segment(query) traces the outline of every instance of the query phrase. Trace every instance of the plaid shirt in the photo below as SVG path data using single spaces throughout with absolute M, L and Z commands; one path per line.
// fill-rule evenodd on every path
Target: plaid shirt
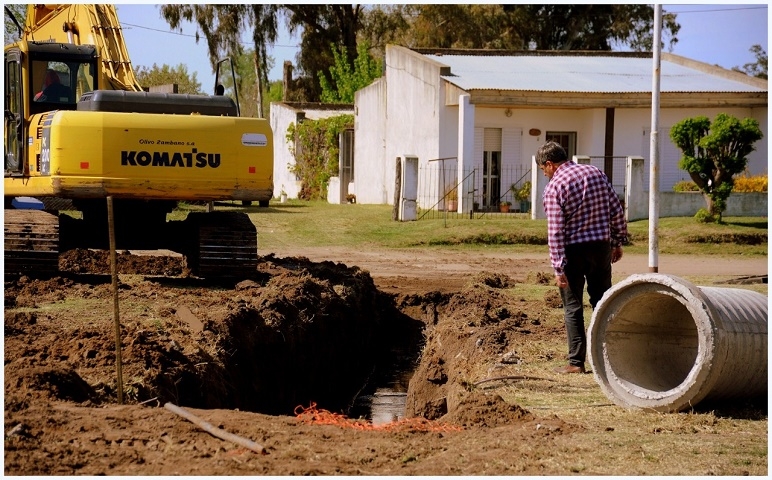
M 565 245 L 598 241 L 609 241 L 612 247 L 619 246 L 627 240 L 627 228 L 623 209 L 616 193 L 604 173 L 594 166 L 578 164 L 568 161 L 559 166 L 544 191 L 542 200 L 548 221 L 548 240 L 551 263 L 556 275 L 562 275 L 566 264 Z

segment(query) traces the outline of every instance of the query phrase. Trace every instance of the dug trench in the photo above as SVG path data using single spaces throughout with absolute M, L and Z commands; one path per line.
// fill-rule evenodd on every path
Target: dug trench
M 682 416 L 629 415 L 607 405 L 576 416 L 572 399 L 598 390 L 591 378 L 555 378 L 546 371 L 563 360 L 565 335 L 560 304 L 546 260 L 494 255 L 482 261 L 444 251 L 442 257 L 387 250 L 353 252 L 324 249 L 284 249 L 262 258 L 253 276 L 228 284 L 206 283 L 189 275 L 178 258 L 118 253 L 118 297 L 125 405 L 118 405 L 116 387 L 114 300 L 106 253 L 74 250 L 59 256 L 60 275 L 43 278 L 5 278 L 4 473 L 12 475 L 589 475 L 668 474 L 765 475 L 767 455 L 750 457 L 741 452 L 766 452 L 766 398 L 757 404 L 721 406 L 719 419 L 708 410 Z M 393 382 L 408 419 L 363 429 L 351 417 L 363 414 L 354 398 L 377 397 L 381 379 Z M 170 401 L 224 431 L 263 445 L 264 455 L 215 436 L 162 406 Z M 294 409 L 312 404 L 349 417 L 332 425 Z M 660 456 L 642 458 L 640 444 L 661 443 Z M 570 404 L 557 415 L 549 406 L 568 400 Z M 714 442 L 722 442 L 720 455 L 705 454 Z M 725 441 L 738 446 L 738 455 L 726 455 Z M 528 411 L 518 405 L 521 392 L 530 400 Z
M 254 277 L 231 284 L 213 284 L 188 276 L 179 257 L 138 256 L 125 251 L 117 255 L 124 403 L 162 405 L 167 402 L 199 409 L 235 409 L 274 415 L 293 415 L 299 407 L 311 406 L 348 415 L 366 415 L 357 399 L 370 397 L 380 382 L 401 372 L 406 399 L 405 415 L 467 423 L 470 410 L 477 411 L 474 423 L 506 422 L 522 418 L 527 413 L 518 407 L 504 404 L 500 398 L 480 398 L 481 405 L 469 406 L 467 388 L 475 366 L 498 361 L 541 323 L 520 310 L 502 290 L 514 286 L 514 280 L 502 274 L 483 273 L 471 278 L 460 292 L 395 295 L 379 290 L 367 271 L 333 262 L 313 262 L 305 258 L 262 257 Z M 107 252 L 74 249 L 60 256 L 61 275 L 49 278 L 12 278 L 5 281 L 5 424 L 35 401 L 69 401 L 92 407 L 118 402 L 111 277 Z M 498 415 L 484 415 L 481 410 L 499 409 Z

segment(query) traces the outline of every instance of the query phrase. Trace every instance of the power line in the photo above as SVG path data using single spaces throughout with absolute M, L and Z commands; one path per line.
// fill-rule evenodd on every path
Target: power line
M 196 35 L 186 34 L 181 32 L 177 32 L 169 30 L 165 30 L 124 22 L 120 22 L 124 26 L 128 26 L 136 28 L 148 30 L 152 31 L 180 36 L 195 38 L 197 37 Z M 277 47 L 288 48 L 299 48 L 299 45 L 289 45 L 275 44 L 270 46 L 273 48 Z M 247 45 L 251 45 L 251 41 L 240 40 L 240 43 Z
M 672 11 L 668 10 L 666 13 L 678 14 L 697 13 L 702 13 L 725 12 L 729 11 L 750 10 L 767 9 L 766 5 L 762 6 L 744 7 L 727 8 L 719 9 L 692 10 L 678 11 Z
M 176 32 L 167 30 L 163 30 L 139 25 L 123 22 L 121 22 L 121 26 L 129 26 L 142 29 L 154 31 L 162 33 L 172 34 L 174 35 L 190 37 L 195 38 L 196 35 L 185 34 L 181 32 Z

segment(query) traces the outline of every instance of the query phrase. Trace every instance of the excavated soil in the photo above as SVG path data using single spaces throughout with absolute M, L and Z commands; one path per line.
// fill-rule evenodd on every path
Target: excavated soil
M 254 276 L 232 284 L 210 283 L 188 276 L 179 257 L 117 254 L 118 303 L 114 298 L 108 257 L 105 252 L 74 250 L 60 256 L 61 275 L 50 278 L 5 278 L 5 473 L 12 475 L 382 475 L 557 474 L 542 463 L 514 453 L 540 445 L 547 450 L 555 438 L 579 429 L 555 416 L 539 416 L 482 389 L 469 389 L 470 384 L 489 376 L 479 366 L 512 360 L 517 344 L 565 335 L 561 328 L 547 328 L 540 320 L 544 309 L 560 307 L 559 298 L 529 303 L 502 292 L 524 281 L 551 282 L 546 260 L 525 258 L 468 266 L 445 261 L 445 274 L 439 276 L 413 259 L 386 259 L 375 277 L 364 268 L 294 255 L 262 257 Z M 401 351 L 402 368 L 416 369 L 407 386 L 406 416 L 426 419 L 426 424 L 410 423 L 395 430 L 342 428 L 338 425 L 310 424 L 295 414 L 311 407 L 347 415 L 355 398 L 386 364 L 392 365 L 395 350 Z M 184 407 L 212 426 L 260 444 L 263 454 L 216 437 L 163 407 L 167 402 Z M 119 404 L 116 378 L 115 305 L 119 306 L 124 405 Z

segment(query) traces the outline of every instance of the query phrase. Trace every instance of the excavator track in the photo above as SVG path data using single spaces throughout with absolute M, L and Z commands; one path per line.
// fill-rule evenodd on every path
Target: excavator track
M 49 275 L 58 273 L 59 241 L 59 220 L 57 216 L 40 210 L 25 210 L 5 209 L 4 214 L 4 274 L 32 274 Z
M 191 212 L 185 221 L 193 231 L 186 255 L 187 264 L 194 275 L 206 278 L 222 278 L 249 277 L 255 275 L 257 264 L 257 229 L 245 213 L 235 212 Z

